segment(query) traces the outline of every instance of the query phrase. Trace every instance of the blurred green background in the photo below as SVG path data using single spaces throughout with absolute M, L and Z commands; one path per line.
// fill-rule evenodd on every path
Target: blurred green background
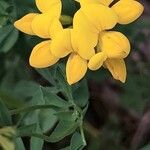
M 84 127 L 88 146 L 84 149 L 93 150 L 128 150 L 130 146 L 133 149 L 150 150 L 150 145 L 148 145 L 150 138 L 150 4 L 149 0 L 140 1 L 145 5 L 145 10 L 142 16 L 135 22 L 126 26 L 117 26 L 116 29 L 124 33 L 131 41 L 132 49 L 128 58 L 126 58 L 126 63 L 128 72 L 126 84 L 123 84 L 113 79 L 107 70 L 101 69 L 95 72 L 88 72 L 86 78 L 87 78 L 90 95 L 89 101 L 90 105 L 84 120 Z M 13 25 L 13 22 L 29 12 L 37 12 L 35 5 L 34 0 L 6 0 L 8 1 L 0 0 L 0 79 L 0 97 L 9 110 L 23 107 L 29 102 L 30 98 L 40 85 L 45 86 L 49 86 L 48 82 L 35 69 L 29 66 L 28 61 L 29 56 L 32 49 L 41 39 L 31 36 L 26 35 L 16 30 Z M 70 0 L 64 0 L 63 14 L 73 16 L 74 12 L 78 9 L 78 4 Z M 68 144 L 69 137 L 56 144 L 45 143 L 43 149 L 46 150 L 58 150 Z M 23 138 L 26 148 L 29 149 L 29 138 Z M 34 116 L 30 115 L 30 119 L 25 121 L 30 122 Z M 51 118 L 48 125 L 51 126 Z M 18 118 L 13 118 L 14 122 Z

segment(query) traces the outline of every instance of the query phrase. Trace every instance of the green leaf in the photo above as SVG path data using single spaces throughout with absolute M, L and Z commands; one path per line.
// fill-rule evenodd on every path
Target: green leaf
M 16 84 L 13 93 L 14 91 L 15 95 L 18 95 L 18 97 L 22 97 L 20 98 L 26 101 L 30 101 L 37 92 L 41 92 L 39 91 L 40 89 L 40 85 L 39 85 L 36 83 L 32 81 L 29 81 L 23 80 L 21 81 Z
M 15 138 L 15 150 L 25 150 L 25 148 L 23 142 L 21 138 L 17 138 L 16 140 Z
M 36 69 L 36 71 L 50 83 L 53 85 L 57 84 L 56 83 L 53 76 L 55 76 L 53 74 L 55 70 L 55 68 L 50 68 L 52 69 L 48 68 L 44 68 L 46 69 Z
M 0 126 L 7 126 L 12 125 L 11 115 L 10 115 L 9 111 L 5 105 L 1 100 L 0 98 Z
M 47 132 L 49 129 L 53 128 L 53 127 L 57 121 L 57 117 L 53 114 L 55 114 L 55 111 L 51 109 L 47 109 L 45 110 L 41 110 L 38 116 L 39 125 L 41 128 L 43 132 Z
M 141 150 L 150 150 L 150 144 L 147 145 L 140 149 Z
M 62 0 L 62 7 L 63 5 L 62 12 L 63 15 L 68 15 L 73 16 L 74 14 L 77 10 L 75 3 L 75 1 L 69 0 Z
M 0 1 L 0 15 L 2 15 L 6 14 L 6 10 L 9 6 L 8 3 L 7 3 L 4 1 Z
M 18 0 L 14 0 L 14 3 L 17 8 L 17 14 L 19 18 L 30 12 L 38 12 L 37 8 L 35 4 L 35 0 L 28 0 L 22 1 Z
M 81 136 L 78 132 L 75 132 L 72 137 L 71 139 L 70 150 L 82 150 L 84 148 L 84 144 Z
M 81 107 L 85 107 L 87 105 L 89 98 L 89 94 L 87 80 L 82 80 L 77 86 L 79 87 L 75 87 L 77 88 L 73 91 L 73 97 L 76 104 Z
M 53 110 L 53 106 L 62 107 L 66 107 L 67 105 L 67 103 L 56 95 L 49 92 L 52 89 L 42 87 L 36 84 L 36 83 L 24 81 L 25 82 L 21 82 L 16 86 L 15 90 L 15 93 L 21 96 L 24 100 L 29 101 L 27 102 L 25 107 L 27 108 L 33 106 L 44 105 L 42 106 L 51 105 L 52 107 L 52 108 L 43 109 L 31 110 L 28 112 L 21 113 L 21 117 L 22 117 L 24 118 L 22 122 L 21 123 L 25 125 L 31 125 L 29 124 L 39 123 L 39 125 L 43 132 L 46 132 L 53 127 L 57 120 L 57 117 L 54 115 L 55 111 L 56 110 Z M 26 116 L 24 117 L 22 116 Z M 27 92 L 24 92 L 25 91 Z
M 44 140 L 39 138 L 33 137 L 31 137 L 30 144 L 30 150 L 42 150 L 44 142 Z M 37 124 L 37 127 L 35 131 L 37 133 L 41 134 L 42 131 L 41 130 L 39 126 Z
M 68 102 L 64 100 L 55 94 L 51 93 L 50 89 L 51 90 L 52 89 L 41 87 L 41 89 L 43 93 L 43 97 L 45 100 L 47 104 L 52 105 L 59 107 L 64 107 L 68 106 Z
M 59 150 L 70 150 L 70 146 L 66 147 Z
M 7 52 L 13 47 L 16 42 L 18 38 L 18 31 L 11 25 L 7 25 L 7 26 L 0 28 L 0 35 L 2 35 L 0 38 L 0 52 Z
M 78 114 L 73 113 L 75 112 L 69 111 L 59 111 L 61 112 L 56 112 L 55 114 L 58 118 L 58 119 L 66 121 L 70 120 L 68 121 L 76 121 L 78 117 Z
M 75 131 L 78 126 L 78 123 L 76 123 L 72 121 L 68 121 L 60 120 L 58 124 L 50 136 L 50 138 L 49 138 L 51 142 L 57 142 L 61 140 L 65 137 L 69 135 Z
M 21 127 L 17 129 L 17 135 L 20 136 L 26 136 L 31 135 L 36 128 L 37 124 L 35 123 L 36 124 L 32 124 Z
M 64 96 L 70 101 L 72 101 L 73 97 L 72 99 L 72 91 L 71 87 L 67 82 L 65 71 L 65 65 L 62 63 L 61 63 L 57 65 L 56 74 L 56 80 L 58 81 L 58 85 L 60 89 L 61 87 L 61 91 Z

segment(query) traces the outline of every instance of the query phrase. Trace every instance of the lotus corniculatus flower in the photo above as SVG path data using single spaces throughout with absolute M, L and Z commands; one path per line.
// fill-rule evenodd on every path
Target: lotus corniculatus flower
M 21 31 L 27 34 L 34 35 L 38 36 L 46 40 L 40 43 L 34 47 L 31 53 L 29 61 L 31 66 L 38 68 L 44 68 L 52 65 L 56 63 L 59 59 L 52 55 L 50 48 L 51 41 L 55 36 L 57 33 L 58 32 L 62 30 L 62 26 L 59 20 L 61 13 L 61 9 L 62 5 L 60 0 L 36 0 L 36 4 L 38 8 L 41 12 L 41 14 L 35 13 L 30 13 L 26 15 L 22 18 L 14 23 L 15 27 L 19 29 Z
M 142 13 L 144 8 L 138 1 L 134 0 L 121 0 L 117 1 L 111 0 L 76 0 L 81 4 L 81 8 L 75 13 L 73 20 L 73 28 L 63 28 L 59 20 L 61 15 L 61 6 L 62 8 L 61 0 L 36 0 L 36 4 L 38 8 L 41 12 L 41 14 L 36 13 L 32 13 L 28 14 L 19 20 L 15 22 L 15 27 L 21 31 L 28 34 L 38 36 L 47 40 L 42 42 L 34 47 L 30 57 L 30 65 L 37 68 L 44 68 L 52 65 L 56 63 L 59 59 L 69 56 L 66 66 L 66 70 L 67 80 L 70 85 L 75 83 L 82 79 L 86 73 L 88 68 L 91 70 L 97 70 L 102 66 L 108 69 L 111 73 L 114 78 L 123 82 L 125 82 L 126 78 L 126 66 L 124 60 L 128 55 L 130 51 L 130 43 L 126 36 L 119 32 L 110 30 L 114 28 L 117 23 L 124 25 L 132 22 L 136 20 Z

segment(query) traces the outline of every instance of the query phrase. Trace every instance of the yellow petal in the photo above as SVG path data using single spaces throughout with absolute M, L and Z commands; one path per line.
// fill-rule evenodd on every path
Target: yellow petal
M 14 24 L 15 27 L 21 31 L 25 33 L 30 35 L 34 35 L 34 33 L 31 27 L 31 24 L 33 20 L 38 14 L 34 13 L 29 13 L 31 14 L 28 14 L 23 17 L 19 20 L 17 20 Z
M 99 45 L 101 50 L 106 52 L 107 53 L 107 57 L 110 58 L 123 58 L 127 57 L 128 53 L 129 55 L 130 49 L 130 43 L 129 41 L 122 33 L 114 31 L 107 31 L 109 32 L 105 31 L 107 32 L 102 32 L 99 37 Z
M 102 4 L 106 6 L 108 6 L 115 0 L 99 0 L 101 3 Z
M 71 43 L 71 29 L 65 29 L 61 31 L 58 33 L 59 34 L 55 36 L 51 43 L 51 50 L 52 54 L 59 58 L 62 58 L 66 56 L 71 52 L 73 51 Z
M 121 82 L 125 83 L 126 79 L 127 71 L 126 72 L 126 67 L 125 63 L 123 59 L 108 59 L 105 61 L 105 65 L 109 71 L 110 71 L 112 75 L 116 80 L 120 80 Z
M 34 33 L 38 36 L 42 38 L 50 38 L 49 29 L 51 23 L 53 18 L 49 18 L 48 14 L 41 14 L 37 16 L 33 19 L 32 24 L 32 29 Z
M 38 36 L 42 38 L 51 38 L 56 34 L 57 34 L 58 31 L 62 30 L 62 27 L 58 19 L 49 15 L 48 13 L 44 13 L 46 14 L 41 14 L 35 17 L 32 22 L 32 29 L 34 33 Z
M 96 4 L 102 4 L 106 6 L 109 6 L 113 0 L 80 0 L 81 5 L 89 4 L 93 4 L 91 3 Z M 78 2 L 79 2 L 79 1 L 78 0 Z
M 43 68 L 48 67 L 54 64 L 58 61 L 58 58 L 57 58 L 51 54 L 50 46 L 51 42 L 49 41 L 45 41 L 43 42 L 42 42 L 35 46 L 32 51 L 30 57 L 29 61 L 31 66 L 35 67 L 36 68 Z
M 98 70 L 103 64 L 106 59 L 106 56 L 105 52 L 98 52 L 100 53 L 95 54 L 90 60 L 88 64 L 88 68 L 91 70 Z
M 115 11 L 119 18 L 118 19 L 118 23 L 123 24 L 128 24 L 134 21 L 138 18 L 139 18 L 142 13 L 144 9 L 144 7 L 138 2 L 134 0 L 121 0 L 119 1 L 114 5 L 112 7 L 113 10 Z
M 94 47 L 97 45 L 98 33 L 99 33 L 97 29 L 89 22 L 88 21 L 84 14 L 83 14 L 81 10 L 80 10 L 75 14 L 73 22 L 73 29 L 71 33 L 71 38 L 72 44 L 74 51 L 77 51 L 82 58 L 86 59 L 90 59 L 95 53 Z
M 70 85 L 75 83 L 82 79 L 85 75 L 87 71 L 87 61 L 83 59 L 78 55 L 74 53 L 72 54 L 71 54 L 67 62 L 66 68 L 67 80 Z
M 88 4 L 81 7 L 81 10 L 92 24 L 100 31 L 102 30 L 111 29 L 115 26 L 118 20 L 118 17 L 114 11 L 110 8 L 101 4 Z
M 79 0 L 79 1 L 81 5 L 90 4 L 101 4 L 101 0 Z
M 61 22 L 56 18 L 54 18 L 51 22 L 51 23 L 49 27 L 49 34 L 52 39 L 60 32 L 64 29 L 63 28 Z
M 55 16 L 60 16 L 61 12 L 61 0 L 36 0 L 36 4 L 39 10 L 43 13 L 49 12 L 50 13 L 54 15 Z

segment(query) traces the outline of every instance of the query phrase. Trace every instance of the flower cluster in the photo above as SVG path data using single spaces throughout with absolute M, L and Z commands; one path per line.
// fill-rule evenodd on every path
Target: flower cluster
M 69 55 L 69 57 L 66 66 L 66 72 L 67 80 L 70 85 L 75 83 L 82 79 L 86 73 L 88 68 L 91 70 L 96 70 L 103 66 L 109 70 L 114 78 L 123 82 L 125 82 L 126 78 L 126 67 L 124 59 L 129 54 L 130 50 L 130 45 L 129 41 L 126 36 L 119 32 L 115 31 L 109 31 L 118 23 L 123 25 L 128 24 L 136 20 L 142 13 L 144 8 L 138 1 L 134 0 L 120 0 L 116 2 L 115 0 L 77 0 L 80 4 L 80 8 L 75 14 L 73 20 L 73 28 L 63 28 L 60 20 L 62 5 L 61 0 L 36 0 L 36 4 L 41 13 L 30 13 L 25 16 L 19 20 L 15 22 L 14 26 L 21 31 L 28 34 L 33 35 L 39 36 L 45 40 L 34 47 L 30 56 L 29 62 L 31 66 L 38 68 L 43 68 L 48 67 L 56 63 L 60 59 Z

